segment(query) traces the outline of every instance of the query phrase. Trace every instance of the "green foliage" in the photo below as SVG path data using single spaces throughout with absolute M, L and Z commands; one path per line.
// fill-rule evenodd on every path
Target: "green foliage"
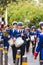
M 38 26 L 38 23 L 41 21 L 43 21 L 43 6 L 37 5 L 39 6 L 34 5 L 34 3 L 32 3 L 32 4 L 27 1 L 21 2 L 23 1 L 19 2 L 18 1 L 18 5 L 16 2 L 14 2 L 10 4 L 8 4 L 8 20 L 10 24 L 14 21 L 23 21 L 24 24 L 28 24 L 24 22 L 26 21 L 24 20 L 30 20 L 30 23 L 28 23 L 29 27 L 30 25 L 34 25 Z
M 43 0 L 40 0 L 41 3 L 43 3 Z

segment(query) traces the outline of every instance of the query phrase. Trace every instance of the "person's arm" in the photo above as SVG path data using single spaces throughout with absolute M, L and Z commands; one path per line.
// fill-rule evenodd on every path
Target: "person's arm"
M 41 46 L 41 42 L 39 41 L 35 52 L 34 55 L 35 60 L 36 59 L 40 50 Z
M 9 34 L 10 38 L 14 37 L 13 36 L 13 31 L 14 30 L 10 29 Z

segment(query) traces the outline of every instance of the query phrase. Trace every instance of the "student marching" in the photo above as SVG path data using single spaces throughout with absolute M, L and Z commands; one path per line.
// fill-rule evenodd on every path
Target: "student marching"
M 26 52 L 27 53 L 29 53 L 30 49 L 30 45 L 32 44 L 32 53 L 34 58 L 36 59 L 38 55 L 39 51 L 40 52 L 39 56 L 40 60 L 40 65 L 42 65 L 43 63 L 43 22 L 40 22 L 39 25 L 39 29 L 35 26 L 34 25 L 29 28 L 29 27 L 24 25 L 23 22 L 19 21 L 21 22 L 14 21 L 12 24 L 12 26 L 11 28 L 8 24 L 7 26 L 5 25 L 3 24 L 5 23 L 0 22 L 0 44 L 3 44 L 4 49 L 6 46 L 7 48 L 8 53 L 9 51 L 9 47 L 13 48 L 12 49 L 12 53 L 13 61 L 14 65 L 16 61 L 16 55 L 18 50 L 19 50 L 22 52 L 20 53 L 21 55 L 20 65 L 22 65 L 22 57 L 25 55 L 25 50 Z M 37 44 L 37 48 L 36 46 Z M 27 49 L 25 49 L 25 48 L 26 48 Z

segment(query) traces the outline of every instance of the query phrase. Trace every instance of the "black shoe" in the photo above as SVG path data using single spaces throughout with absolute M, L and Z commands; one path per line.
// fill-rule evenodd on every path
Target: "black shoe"
M 15 60 L 12 62 L 15 63 Z

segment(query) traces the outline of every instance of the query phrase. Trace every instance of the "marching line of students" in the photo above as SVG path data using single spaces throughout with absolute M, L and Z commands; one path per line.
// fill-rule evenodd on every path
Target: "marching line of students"
M 26 48 L 26 52 L 29 52 L 30 42 L 31 40 L 32 46 L 32 52 L 35 58 L 37 57 L 39 50 L 40 52 L 40 60 L 43 60 L 43 56 L 42 58 L 43 54 L 43 22 L 39 24 L 40 28 L 40 30 L 39 30 L 34 26 L 30 27 L 32 28 L 26 27 L 25 28 L 22 22 L 18 22 L 18 24 L 16 21 L 12 23 L 13 28 L 10 28 L 9 25 L 6 26 L 2 28 L 1 26 L 3 25 L 0 25 L 0 45 L 2 42 L 4 45 L 4 47 L 7 46 L 7 50 L 9 50 L 10 43 L 9 45 L 8 41 L 12 38 L 13 42 L 15 42 L 17 38 L 21 37 L 23 41 L 24 41 L 22 45 L 18 47 L 14 46 L 16 45 L 14 43 L 11 47 L 12 49 L 13 61 L 14 65 L 15 64 L 17 51 L 19 48 L 21 51 L 21 65 L 22 65 L 22 57 L 25 53 L 25 46 Z M 37 48 L 36 47 L 37 40 L 37 39 L 39 36 L 39 40 Z M 35 48 L 36 48 L 36 52 L 35 53 Z M 20 41 L 19 39 L 18 41 Z M 3 42 L 4 42 L 5 43 L 3 43 Z M 11 41 L 11 43 L 12 43 L 12 42 Z M 41 63 L 40 62 L 40 64 L 41 64 Z

